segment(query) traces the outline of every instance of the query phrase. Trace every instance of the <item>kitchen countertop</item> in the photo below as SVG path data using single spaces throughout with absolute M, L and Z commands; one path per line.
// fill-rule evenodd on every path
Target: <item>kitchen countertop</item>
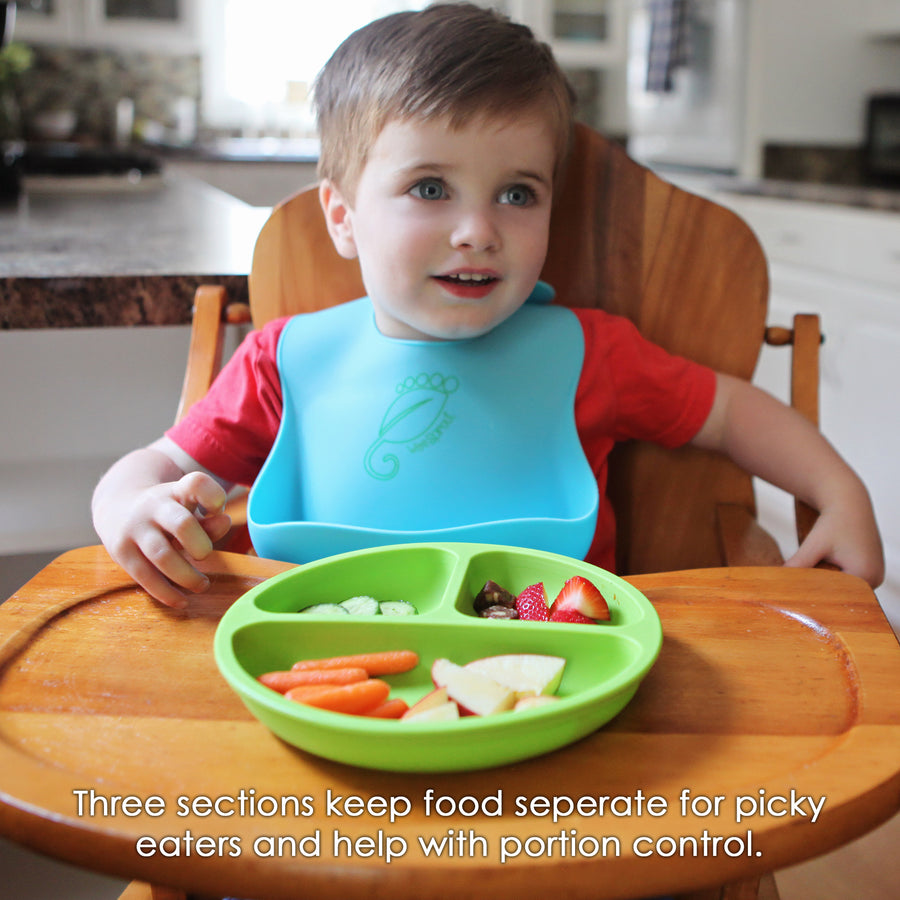
M 713 189 L 727 193 L 846 206 L 894 212 L 900 212 L 900 190 L 882 187 L 841 185 L 767 179 L 751 180 L 736 178 L 713 179 Z
M 655 171 L 663 178 L 688 190 L 706 195 L 729 194 L 816 203 L 888 212 L 900 212 L 900 190 L 886 187 L 829 184 L 813 182 L 766 179 L 747 179 L 736 176 L 673 169 L 659 168 Z
M 157 324 L 189 323 L 194 289 L 201 283 L 225 284 L 237 300 L 246 299 L 246 281 L 256 237 L 270 209 L 253 207 L 194 178 L 167 171 L 132 185 L 123 179 L 80 183 L 77 178 L 28 183 L 17 204 L 0 206 L 0 329 Z
M 224 284 L 235 300 L 247 300 L 247 280 L 255 239 L 270 210 L 250 205 L 191 176 L 164 168 L 162 174 L 146 176 L 135 185 L 124 179 L 31 179 L 17 204 L 0 206 L 0 331 L 13 329 L 185 324 L 190 321 L 194 291 L 200 283 Z M 733 177 L 659 172 L 661 176 L 701 193 L 754 195 L 900 212 L 900 190 L 763 180 L 749 181 Z M 221 158 L 252 160 L 287 158 L 283 144 L 259 142 L 256 147 L 243 140 L 218 149 Z M 293 149 L 290 160 L 315 154 L 306 141 Z

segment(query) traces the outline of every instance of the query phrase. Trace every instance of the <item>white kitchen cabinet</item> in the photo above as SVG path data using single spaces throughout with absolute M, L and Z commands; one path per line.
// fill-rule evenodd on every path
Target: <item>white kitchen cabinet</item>
M 559 63 L 566 68 L 591 68 L 600 69 L 623 63 L 625 59 L 625 31 L 626 9 L 625 0 L 507 0 L 491 4 L 499 7 L 512 18 L 527 25 L 543 40 L 550 44 Z
M 98 541 L 89 516 L 91 495 L 99 477 L 117 457 L 156 438 L 172 423 L 180 394 L 190 335 L 189 325 L 141 327 L 13 330 L 0 332 L 0 372 L 5 384 L 18 386 L 0 396 L 0 419 L 8 424 L 0 449 L 0 570 L 15 555 L 56 551 Z M 243 335 L 241 326 L 229 326 L 225 350 L 227 359 Z
M 38 1 L 30 4 L 20 3 L 17 10 L 15 38 L 30 43 L 62 43 L 71 45 L 125 47 L 135 49 L 163 49 L 167 52 L 196 52 L 200 49 L 199 0 L 178 0 L 173 5 L 171 14 L 155 13 L 143 3 L 112 3 L 107 0 L 60 0 L 54 3 Z
M 862 16 L 866 33 L 873 37 L 880 38 L 900 38 L 900 2 L 896 0 L 865 0 Z
M 737 211 L 757 233 L 771 263 L 784 264 L 845 277 L 853 281 L 880 285 L 900 291 L 900 213 L 821 203 L 727 194 L 717 194 L 714 199 Z
M 770 262 L 771 291 L 769 324 L 790 325 L 794 313 L 818 313 L 825 338 L 820 354 L 820 429 L 862 476 L 871 494 L 886 547 L 887 582 L 877 593 L 896 630 L 900 631 L 900 479 L 897 468 L 900 457 L 900 417 L 896 391 L 900 381 L 900 214 L 774 199 L 723 194 L 714 198 L 739 213 L 756 230 Z M 795 550 L 790 497 L 761 482 L 757 487 L 760 513 L 766 525 L 779 539 L 785 553 Z M 754 381 L 762 387 L 788 401 L 789 353 L 783 348 L 764 347 Z
M 83 31 L 84 20 L 83 9 L 77 2 L 55 3 L 44 0 L 37 2 L 17 5 L 16 17 L 14 27 L 14 39 L 30 43 L 67 43 L 76 41 L 79 33 Z
M 90 500 L 95 482 L 112 461 L 129 450 L 153 440 L 172 422 L 177 403 L 189 339 L 189 327 L 70 329 L 8 331 L 0 334 L 0 370 L 7 384 L 18 384 L 20 389 L 0 397 L 0 415 L 10 424 L 0 454 L 0 555 L 49 551 L 98 541 L 91 525 Z

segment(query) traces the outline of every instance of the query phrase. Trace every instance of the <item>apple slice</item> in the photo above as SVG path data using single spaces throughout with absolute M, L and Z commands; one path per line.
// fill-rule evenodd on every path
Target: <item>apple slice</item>
M 477 659 L 465 665 L 466 669 L 480 674 L 514 691 L 517 699 L 527 696 L 554 694 L 558 689 L 566 663 L 565 658 L 549 655 L 524 653 L 499 655 Z
M 529 709 L 543 707 L 558 702 L 560 698 L 554 695 L 528 695 L 517 700 L 513 710 L 517 712 Z
M 446 687 L 435 688 L 425 695 L 415 703 L 405 712 L 401 718 L 410 718 L 432 709 L 450 702 Z
M 428 722 L 457 720 L 460 716 L 458 704 L 450 699 L 437 705 L 428 707 L 419 711 L 415 711 L 415 707 L 411 707 L 409 711 L 400 718 L 405 721 Z
M 439 658 L 433 663 L 431 671 L 432 679 L 437 687 L 445 687 L 450 699 L 456 701 L 462 715 L 490 715 L 512 709 L 517 696 L 513 690 L 484 675 L 460 666 L 445 658 Z

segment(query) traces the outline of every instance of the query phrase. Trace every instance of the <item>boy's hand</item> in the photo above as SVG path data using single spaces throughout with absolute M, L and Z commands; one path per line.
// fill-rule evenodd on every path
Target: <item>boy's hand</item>
M 786 561 L 785 565 L 793 567 L 814 567 L 822 562 L 832 563 L 843 571 L 861 577 L 875 589 L 884 580 L 885 566 L 882 546 L 875 519 L 866 495 L 855 502 L 841 503 L 826 507 L 795 554 Z
M 226 500 L 225 488 L 210 475 L 200 471 L 184 472 L 153 447 L 131 453 L 114 465 L 98 485 L 94 495 L 93 512 L 95 528 L 110 555 L 149 594 L 164 604 L 176 608 L 184 608 L 188 602 L 186 592 L 201 592 L 209 587 L 209 579 L 193 565 L 213 551 L 213 543 L 225 535 L 230 527 L 230 517 L 222 511 Z
M 884 561 L 882 545 L 870 498 L 861 480 L 815 427 L 793 409 L 748 383 L 730 376 L 718 374 L 715 400 L 708 418 L 692 442 L 696 446 L 725 453 L 746 471 L 767 480 L 820 511 L 820 516 L 804 542 L 786 565 L 812 567 L 823 561 L 831 562 L 846 572 L 863 577 L 874 589 L 884 579 Z
M 213 542 L 227 534 L 231 519 L 223 512 L 226 496 L 224 489 L 208 475 L 196 472 L 185 475 L 177 482 L 158 485 L 147 489 L 138 494 L 123 523 L 118 540 L 107 548 L 112 556 L 149 593 L 166 605 L 182 609 L 186 604 L 186 597 L 179 587 L 192 592 L 202 592 L 209 587 L 209 579 L 195 568 L 192 562 L 204 559 L 213 549 Z

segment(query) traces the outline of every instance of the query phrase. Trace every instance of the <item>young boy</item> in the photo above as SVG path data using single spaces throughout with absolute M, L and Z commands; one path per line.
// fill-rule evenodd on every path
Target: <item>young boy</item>
M 572 126 L 571 90 L 550 53 L 526 28 L 471 4 L 448 4 L 382 18 L 348 37 L 321 72 L 315 90 L 321 138 L 320 197 L 330 234 L 340 255 L 359 260 L 368 297 L 327 310 L 272 323 L 247 338 L 204 400 L 162 438 L 115 463 L 96 488 L 93 504 L 94 526 L 111 554 L 154 598 L 179 608 L 208 582 L 194 567 L 229 526 L 222 509 L 228 485 L 255 483 L 249 514 L 258 553 L 301 561 L 344 550 L 402 540 L 474 540 L 554 549 L 612 568 L 614 523 L 605 497 L 606 457 L 615 440 L 637 437 L 672 446 L 688 443 L 726 453 L 745 469 L 803 498 L 822 514 L 789 565 L 810 566 L 826 559 L 877 586 L 884 575 L 881 544 L 869 498 L 860 480 L 810 424 L 792 410 L 746 383 L 670 355 L 644 341 L 629 322 L 601 312 L 530 303 L 545 258 L 554 189 L 566 159 Z

